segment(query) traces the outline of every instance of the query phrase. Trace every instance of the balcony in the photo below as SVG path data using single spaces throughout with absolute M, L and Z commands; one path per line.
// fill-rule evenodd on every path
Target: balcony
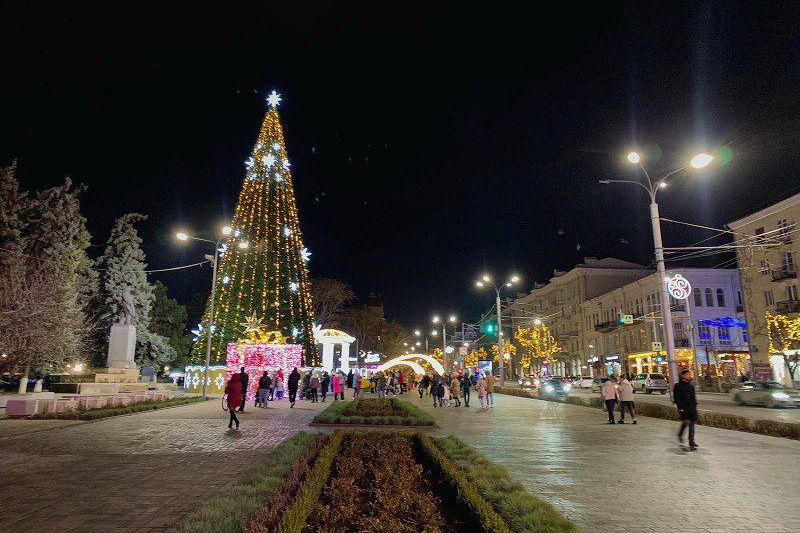
M 777 270 L 772 270 L 771 273 L 772 281 L 775 282 L 781 281 L 783 280 L 797 278 L 797 271 L 793 268 L 784 268 Z
M 615 329 L 620 325 L 618 320 L 610 321 L 598 324 L 594 327 L 595 331 L 606 332 L 611 331 Z
M 786 301 L 776 302 L 776 311 L 780 313 L 800 313 L 800 300 L 790 300 Z
M 686 306 L 685 302 L 679 302 L 670 305 L 670 310 L 673 312 L 685 312 L 686 310 Z

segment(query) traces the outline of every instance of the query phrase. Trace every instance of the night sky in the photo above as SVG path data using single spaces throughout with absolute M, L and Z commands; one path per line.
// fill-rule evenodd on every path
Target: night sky
M 474 320 L 493 303 L 492 295 L 474 290 L 476 276 L 486 270 L 499 275 L 520 273 L 525 290 L 588 256 L 610 256 L 650 264 L 652 249 L 645 191 L 597 184 L 597 179 L 634 177 L 621 158 L 632 147 L 640 148 L 653 175 L 682 166 L 693 150 L 731 147 L 734 160 L 683 180 L 663 191 L 660 203 L 664 217 L 717 227 L 800 190 L 800 10 L 794 2 L 722 2 L 600 3 L 591 8 L 565 2 L 561 10 L 518 12 L 490 3 L 469 11 L 377 2 L 372 10 L 332 6 L 288 10 L 272 2 L 236 11 L 204 10 L 199 3 L 170 13 L 163 3 L 104 7 L 4 5 L 0 13 L 3 77 L 0 87 L 0 165 L 18 159 L 18 177 L 29 190 L 55 185 L 67 175 L 89 186 L 81 201 L 96 246 L 104 244 L 114 218 L 130 211 L 150 215 L 140 228 L 150 267 L 165 268 L 202 260 L 203 247 L 178 245 L 172 236 L 178 228 L 209 236 L 230 217 L 244 176 L 244 165 L 266 108 L 265 95 L 275 88 L 284 97 L 280 107 L 306 244 L 311 251 L 310 274 L 347 280 L 363 298 L 372 289 L 383 298 L 387 317 L 414 327 L 425 325 L 433 313 L 457 313 L 460 319 Z M 157 276 L 184 304 L 211 285 L 208 266 Z M 666 246 L 688 245 L 711 234 L 665 223 Z M 702 264 L 712 266 L 727 259 L 716 255 Z

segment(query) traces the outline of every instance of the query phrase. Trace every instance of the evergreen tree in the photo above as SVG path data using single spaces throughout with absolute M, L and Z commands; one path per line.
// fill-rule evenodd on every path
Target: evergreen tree
M 168 296 L 167 287 L 158 280 L 154 284 L 154 301 L 151 313 L 150 332 L 157 334 L 167 339 L 169 345 L 173 348 L 178 359 L 188 356 L 191 346 L 191 340 L 186 336 L 187 318 L 187 308 Z
M 245 163 L 247 170 L 231 224 L 232 229 L 219 264 L 216 289 L 214 330 L 212 336 L 212 361 L 218 364 L 225 361 L 227 344 L 244 337 L 244 322 L 255 313 L 267 330 L 279 330 L 293 342 L 303 343 L 304 364 L 315 365 L 320 364 L 313 336 L 313 306 L 306 263 L 309 255 L 303 244 L 282 128 L 277 110 L 280 97 L 273 92 L 268 99 L 270 104 L 251 155 Z M 202 328 L 194 347 L 192 359 L 200 363 L 205 357 L 205 336 Z M 201 326 L 208 324 L 208 309 L 203 318 Z

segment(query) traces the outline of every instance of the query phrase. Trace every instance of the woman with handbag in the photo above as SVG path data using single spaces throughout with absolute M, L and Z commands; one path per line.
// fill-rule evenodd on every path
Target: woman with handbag
M 236 424 L 237 431 L 240 425 L 235 413 L 236 409 L 241 405 L 243 396 L 242 391 L 241 374 L 237 373 L 233 374 L 226 386 L 225 391 L 227 407 L 230 414 L 229 429 L 231 429 L 233 424 Z

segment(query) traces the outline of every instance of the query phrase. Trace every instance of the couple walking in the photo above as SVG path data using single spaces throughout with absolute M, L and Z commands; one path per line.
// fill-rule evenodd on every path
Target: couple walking
M 633 425 L 637 424 L 633 394 L 633 387 L 625 374 L 618 379 L 613 373 L 606 382 L 602 384 L 601 392 L 608 415 L 608 424 L 624 424 L 626 411 L 630 413 Z M 620 418 L 618 422 L 615 422 L 614 415 L 614 409 L 618 401 L 620 405 Z

